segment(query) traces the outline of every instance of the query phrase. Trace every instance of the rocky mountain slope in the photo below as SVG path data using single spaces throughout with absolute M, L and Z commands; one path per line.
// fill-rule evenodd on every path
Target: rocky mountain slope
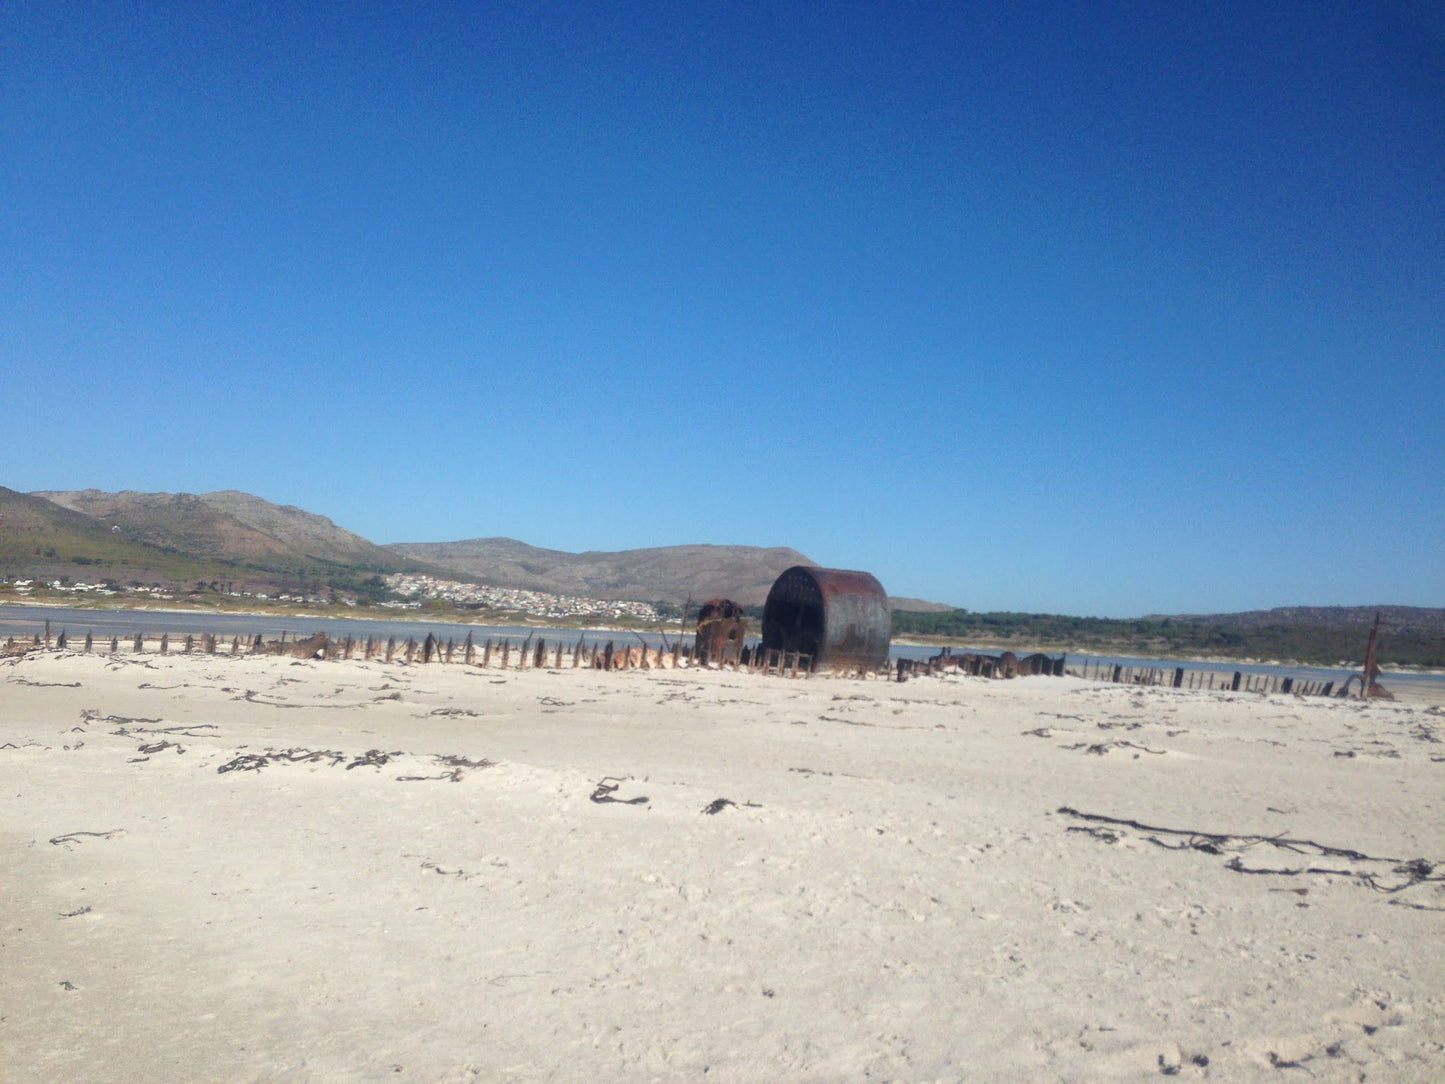
M 126 538 L 187 553 L 199 557 L 247 560 L 271 558 L 304 558 L 350 564 L 397 565 L 396 556 L 325 518 L 291 506 L 281 506 L 239 491 L 222 491 L 204 494 L 123 492 L 111 493 L 91 489 L 80 491 L 38 491 L 32 495 L 118 528 Z
M 508 538 L 379 546 L 321 516 L 238 491 L 186 494 L 89 490 L 0 494 L 0 578 L 69 577 L 77 581 L 166 582 L 190 588 L 194 582 L 240 584 L 250 590 L 330 586 L 356 595 L 359 584 L 376 573 L 407 572 L 590 598 L 680 602 L 720 595 L 759 605 L 782 569 L 812 561 L 792 549 L 739 546 L 695 545 L 577 554 L 539 548 Z
M 132 536 L 121 527 L 37 496 L 0 487 L 0 578 L 10 579 L 67 575 L 79 580 L 115 579 L 119 582 L 211 578 L 222 570 L 214 562 Z

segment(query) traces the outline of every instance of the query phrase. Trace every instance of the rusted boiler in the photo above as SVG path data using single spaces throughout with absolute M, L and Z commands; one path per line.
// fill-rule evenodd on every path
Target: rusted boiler
M 877 579 L 868 572 L 800 566 L 785 570 L 774 583 L 766 601 L 762 626 L 762 649 L 801 653 L 812 658 L 814 667 L 826 669 L 881 668 L 887 665 L 891 634 L 891 614 L 886 593 Z
M 747 623 L 742 605 L 727 599 L 713 599 L 702 603 L 698 617 L 695 644 L 696 657 L 703 661 L 710 660 L 722 661 L 729 652 L 736 654 L 741 651 L 747 632 Z

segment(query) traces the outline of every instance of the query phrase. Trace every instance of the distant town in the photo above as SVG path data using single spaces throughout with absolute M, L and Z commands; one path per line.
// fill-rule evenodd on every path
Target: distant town
M 461 609 L 492 610 L 546 619 L 631 619 L 652 623 L 662 618 L 656 606 L 647 602 L 604 600 L 447 580 L 423 574 L 397 573 L 381 577 L 391 597 L 376 604 L 382 608 L 400 610 L 421 610 L 428 602 Z M 91 583 L 60 579 L 50 580 L 18 579 L 0 583 L 0 592 L 21 599 L 34 596 L 37 591 L 50 595 L 66 595 L 78 598 L 93 597 L 137 596 L 158 601 L 171 601 L 189 598 L 196 594 L 173 585 L 135 583 L 125 588 L 111 582 Z M 230 598 L 296 604 L 358 606 L 361 600 L 342 592 L 320 594 L 253 591 L 227 584 L 211 586 L 210 593 Z
M 425 600 L 439 600 L 456 606 L 498 610 L 549 618 L 634 618 L 655 622 L 660 616 L 655 606 L 645 602 L 603 600 L 446 580 L 422 574 L 396 573 L 382 577 L 388 589 L 402 600 L 383 602 L 382 606 L 393 608 L 420 608 Z

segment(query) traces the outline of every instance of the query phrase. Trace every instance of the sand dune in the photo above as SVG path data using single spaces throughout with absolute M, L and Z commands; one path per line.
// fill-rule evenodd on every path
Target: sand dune
M 0 662 L 0 879 L 6 904 L 0 955 L 0 1063 L 13 1081 L 982 1080 L 1438 1080 L 1445 1076 L 1445 868 L 1445 710 L 1432 706 L 1132 688 L 1064 679 L 791 680 L 706 671 L 528 671 L 251 657 L 32 654 Z

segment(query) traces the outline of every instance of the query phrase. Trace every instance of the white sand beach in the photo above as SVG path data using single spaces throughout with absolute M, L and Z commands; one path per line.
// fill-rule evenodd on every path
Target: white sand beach
M 1432 1081 L 1445 1079 L 1445 880 L 1445 712 L 1441 706 L 1097 685 L 1072 678 L 789 679 L 693 669 L 610 672 L 243 657 L 35 652 L 0 662 L 0 1061 L 5 1081 L 1001 1081 L 1198 1080 Z

